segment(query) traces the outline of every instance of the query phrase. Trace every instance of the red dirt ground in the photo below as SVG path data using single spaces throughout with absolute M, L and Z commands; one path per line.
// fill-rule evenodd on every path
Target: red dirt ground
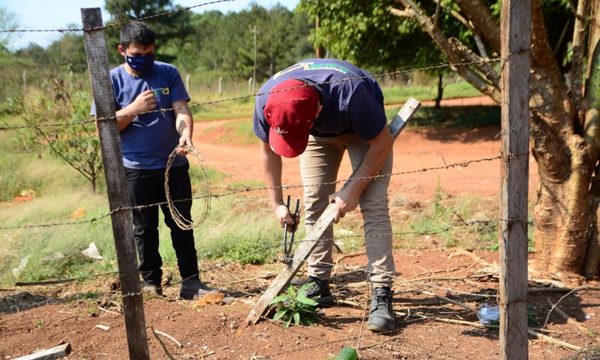
M 395 250 L 395 260 L 399 275 L 395 285 L 394 309 L 397 313 L 397 333 L 387 336 L 371 334 L 366 328 L 364 307 L 369 297 L 364 274 L 366 259 L 363 253 L 345 254 L 335 269 L 333 288 L 336 298 L 344 303 L 320 312 L 320 320 L 317 326 L 284 328 L 267 320 L 246 328 L 244 321 L 250 309 L 281 267 L 279 263 L 256 266 L 202 262 L 203 278 L 209 284 L 223 289 L 234 298 L 230 303 L 201 306 L 197 303 L 176 300 L 178 285 L 166 286 L 164 298 L 147 298 L 144 304 L 151 359 L 168 359 L 158 340 L 150 333 L 150 327 L 170 335 L 182 343 L 181 348 L 165 337 L 161 337 L 168 351 L 177 359 L 326 359 L 334 357 L 344 345 L 359 348 L 360 359 L 497 359 L 499 355 L 498 331 L 469 325 L 478 323 L 474 312 L 485 302 L 494 303 L 498 285 L 496 252 L 470 252 L 442 249 L 425 237 L 416 249 Z M 14 288 L 0 290 L 0 358 L 11 359 L 68 341 L 74 349 L 69 359 L 126 359 L 128 352 L 123 319 L 119 312 L 119 295 L 112 290 L 114 279 L 108 277 L 90 282 L 38 288 Z M 403 172 L 498 156 L 500 147 L 497 126 L 471 130 L 408 129 L 398 139 L 394 149 L 395 161 L 394 172 Z M 597 302 L 598 287 L 569 293 L 550 290 L 539 284 L 529 297 L 533 328 L 545 327 L 547 336 L 581 347 L 598 344 L 597 334 L 600 326 L 600 313 Z M 494 199 L 499 195 L 500 161 L 492 160 L 455 168 L 393 176 L 391 190 L 394 196 L 416 201 L 429 201 L 438 183 L 444 193 L 455 195 L 469 194 Z M 258 154 L 257 145 L 237 146 L 223 144 L 218 137 L 219 131 L 205 133 L 202 128 L 222 126 L 223 121 L 197 125 L 195 143 L 209 165 L 231 175 L 231 180 L 244 181 L 261 179 L 260 169 L 255 165 Z M 529 359 L 559 360 L 574 351 L 529 338 Z M 284 183 L 299 184 L 297 161 L 285 161 Z M 530 190 L 534 190 L 538 175 L 532 160 Z M 552 305 L 560 301 L 559 307 L 569 318 L 562 317 L 555 309 L 546 319 Z M 348 163 L 344 163 L 341 178 L 349 175 Z M 97 328 L 99 324 L 108 325 L 108 331 Z

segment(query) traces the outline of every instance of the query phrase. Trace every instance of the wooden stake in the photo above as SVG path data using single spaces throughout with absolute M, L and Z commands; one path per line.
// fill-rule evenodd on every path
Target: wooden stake
M 293 260 L 291 265 L 284 268 L 274 280 L 271 285 L 265 292 L 251 311 L 246 320 L 249 324 L 254 324 L 260 320 L 268 308 L 272 300 L 286 287 L 315 248 L 318 240 L 335 218 L 336 208 L 336 204 L 329 204 L 315 224 L 312 229 L 305 237 L 296 250 Z M 389 126 L 393 136 L 395 139 L 402 131 L 408 121 L 420 107 L 420 102 L 413 98 L 409 98 L 393 121 Z M 352 181 L 355 176 L 355 172 L 353 172 L 348 181 Z
M 25 356 L 14 359 L 17 360 L 50 360 L 59 359 L 65 357 L 69 355 L 71 351 L 71 347 L 69 343 L 66 343 L 53 348 L 48 349 Z
M 126 211 L 122 210 L 112 213 L 111 218 L 123 298 L 123 306 L 130 359 L 143 360 L 150 359 L 144 317 L 143 301 L 137 267 L 136 251 L 133 236 L 133 223 L 131 210 Z M 83 29 L 101 29 L 85 31 L 84 37 L 87 60 L 96 109 L 96 116 L 101 119 L 116 115 L 116 107 L 109 70 L 103 26 L 100 8 L 81 8 Z M 125 181 L 125 175 L 122 160 L 121 144 L 117 127 L 116 118 L 108 120 L 97 121 L 97 126 L 101 144 L 103 163 L 106 180 L 109 204 L 111 210 L 130 207 L 130 202 Z
M 502 151 L 503 159 L 501 171 L 500 240 L 500 295 L 499 299 L 500 313 L 500 358 L 506 360 L 528 359 L 527 312 L 528 272 L 527 268 L 528 252 L 527 222 L 528 216 L 529 114 L 530 47 L 532 0 L 504 0 L 502 4 L 501 21 L 501 52 L 503 60 L 502 69 L 501 94 Z

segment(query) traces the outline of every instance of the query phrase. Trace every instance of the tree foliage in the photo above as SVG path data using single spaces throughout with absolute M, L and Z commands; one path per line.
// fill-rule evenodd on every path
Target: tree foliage
M 194 15 L 192 20 L 194 31 L 192 36 L 188 37 L 177 62 L 180 68 L 190 71 L 197 69 L 217 72 L 222 75 L 246 78 L 252 76 L 254 64 L 254 39 L 253 28 L 257 30 L 256 45 L 257 80 L 261 81 L 283 68 L 306 56 L 310 56 L 312 48 L 308 40 L 310 24 L 304 14 L 297 14 L 280 5 L 275 6 L 268 10 L 254 3 L 249 9 L 234 13 L 224 14 L 218 11 L 212 11 Z
M 327 0 L 301 0 L 299 10 L 308 14 L 311 18 L 319 21 L 319 29 L 312 31 L 312 39 L 315 46 L 322 46 L 326 48 L 336 57 L 348 60 L 360 66 L 377 67 L 392 69 L 409 66 L 424 66 L 439 62 L 441 58 L 441 53 L 431 42 L 428 36 L 421 31 L 418 25 L 395 16 L 389 11 L 389 7 L 395 4 L 394 0 L 371 1 L 365 0 L 356 1 L 350 0 L 331 1 Z
M 312 31 L 311 38 L 315 46 L 324 46 L 337 57 L 349 60 L 361 66 L 378 67 L 393 69 L 405 67 L 421 67 L 438 64 L 447 60 L 439 48 L 414 18 L 404 11 L 397 0 L 370 1 L 366 0 L 301 0 L 299 10 L 308 14 L 313 19 L 319 18 L 319 27 L 317 31 Z M 457 39 L 466 46 L 481 54 L 481 49 L 476 49 L 476 33 L 471 20 L 465 18 L 464 14 L 454 0 L 441 0 L 439 10 L 437 1 L 431 0 L 418 1 L 422 10 L 431 15 L 432 21 L 448 38 L 452 37 Z M 573 16 L 569 14 L 569 0 L 543 0 L 544 17 L 553 25 L 548 28 L 548 36 L 557 57 L 567 64 L 569 51 L 568 35 L 573 29 Z M 500 13 L 500 0 L 485 0 L 484 2 L 493 16 L 498 20 Z M 499 54 L 488 46 L 486 52 L 489 57 Z M 402 14 L 394 13 L 392 9 L 399 10 Z M 435 19 L 436 12 L 439 18 Z

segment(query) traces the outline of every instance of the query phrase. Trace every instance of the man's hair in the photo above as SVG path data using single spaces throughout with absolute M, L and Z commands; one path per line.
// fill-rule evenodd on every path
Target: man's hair
M 145 46 L 149 46 L 155 44 L 156 35 L 146 24 L 140 21 L 134 21 L 123 25 L 120 31 L 120 45 L 126 48 L 132 43 L 137 43 Z

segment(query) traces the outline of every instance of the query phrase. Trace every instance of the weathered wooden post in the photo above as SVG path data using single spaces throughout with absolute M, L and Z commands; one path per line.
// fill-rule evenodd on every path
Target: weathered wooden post
M 531 0 L 504 0 L 502 4 L 501 23 L 501 55 L 503 60 L 502 71 L 501 94 L 502 151 L 503 157 L 501 173 L 500 238 L 500 295 L 499 299 L 500 313 L 500 333 L 501 359 L 508 360 L 528 359 L 527 308 L 528 278 L 528 191 L 529 141 L 529 90 L 530 68 L 531 22 Z
M 122 158 L 121 144 L 115 116 L 116 108 L 109 71 L 107 53 L 100 8 L 85 8 L 81 10 L 83 27 L 85 31 L 84 36 L 86 55 L 96 109 L 96 118 L 108 118 L 108 120 L 96 121 L 101 144 L 103 163 L 107 186 L 109 205 L 112 213 L 111 217 L 123 299 L 123 307 L 130 359 L 141 360 L 150 359 L 144 317 L 143 300 L 137 268 L 137 260 L 133 234 L 133 223 L 131 210 L 117 210 L 131 206 L 125 181 L 125 176 Z

